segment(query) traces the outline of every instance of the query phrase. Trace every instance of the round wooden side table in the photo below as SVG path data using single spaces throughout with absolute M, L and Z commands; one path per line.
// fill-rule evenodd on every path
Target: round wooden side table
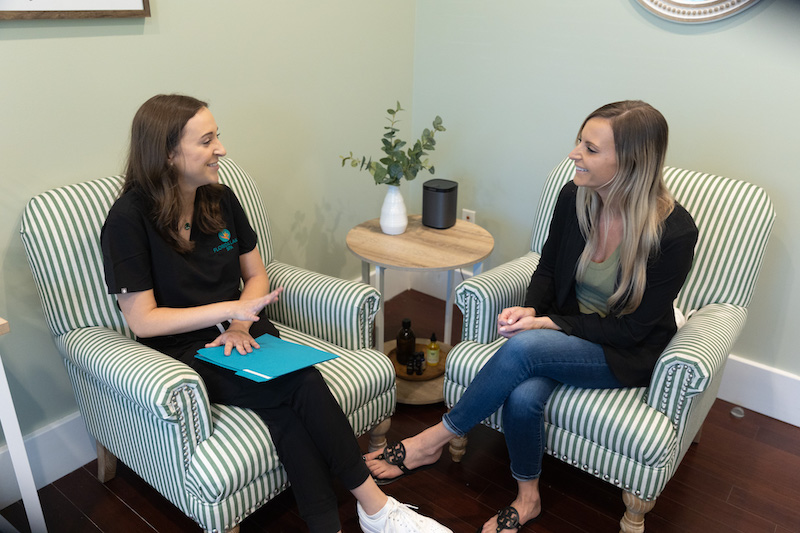
M 458 219 L 453 227 L 445 229 L 435 229 L 423 225 L 421 215 L 409 215 L 407 231 L 399 235 L 389 235 L 382 233 L 378 217 L 356 226 L 347 233 L 346 242 L 350 251 L 362 260 L 362 279 L 365 283 L 370 284 L 370 263 L 375 265 L 377 289 L 384 295 L 383 276 L 385 269 L 412 271 L 448 271 L 446 301 L 444 343 L 449 345 L 451 341 L 454 270 L 464 267 L 473 266 L 473 274 L 479 273 L 483 262 L 493 250 L 494 240 L 489 232 L 476 224 Z M 376 316 L 376 347 L 385 353 L 383 325 L 383 305 Z

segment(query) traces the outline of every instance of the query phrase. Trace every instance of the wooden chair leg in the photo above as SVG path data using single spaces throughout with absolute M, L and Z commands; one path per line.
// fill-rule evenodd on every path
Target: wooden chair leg
M 466 453 L 466 449 L 468 438 L 466 435 L 462 437 L 456 437 L 450 440 L 449 449 L 451 456 L 452 462 L 460 462 L 462 458 Z
M 97 450 L 98 470 L 97 478 L 101 483 L 105 483 L 115 477 L 117 465 L 117 458 L 112 454 L 97 440 L 96 445 Z
M 620 523 L 620 533 L 644 533 L 644 520 L 645 514 L 653 508 L 656 500 L 645 501 L 629 492 L 623 490 L 622 495 L 626 508 L 624 515 Z
M 371 430 L 368 450 L 370 452 L 384 449 L 387 445 L 386 435 L 391 426 L 391 418 L 387 418 Z

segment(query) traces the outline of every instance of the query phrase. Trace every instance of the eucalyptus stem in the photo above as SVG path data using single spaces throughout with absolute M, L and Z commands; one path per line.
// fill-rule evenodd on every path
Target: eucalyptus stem
M 350 166 L 361 171 L 368 170 L 377 184 L 399 185 L 402 177 L 409 181 L 414 179 L 420 171 L 425 170 L 431 174 L 435 174 L 435 169 L 425 157 L 435 149 L 435 132 L 440 131 L 446 131 L 441 118 L 437 115 L 432 124 L 432 129 L 425 128 L 420 138 L 416 140 L 412 146 L 403 151 L 407 143 L 396 137 L 399 130 L 396 125 L 399 121 L 397 114 L 403 109 L 398 101 L 395 109 L 388 108 L 387 112 L 390 125 L 385 127 L 386 132 L 381 139 L 382 145 L 381 149 L 385 155 L 377 161 L 363 157 L 359 157 L 350 152 L 348 156 L 341 156 L 343 168 L 349 161 Z

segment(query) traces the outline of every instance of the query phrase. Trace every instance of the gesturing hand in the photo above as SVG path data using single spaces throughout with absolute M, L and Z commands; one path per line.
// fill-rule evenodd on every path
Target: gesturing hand
M 279 296 L 283 291 L 283 287 L 280 287 L 264 296 L 256 299 L 248 300 L 240 300 L 231 302 L 231 320 L 239 320 L 251 322 L 258 321 L 258 314 L 263 308 L 277 300 Z

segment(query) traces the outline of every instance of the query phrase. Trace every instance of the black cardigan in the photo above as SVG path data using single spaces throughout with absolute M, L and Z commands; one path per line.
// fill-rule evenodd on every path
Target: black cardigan
M 548 238 L 543 248 L 539 264 L 531 279 L 524 306 L 535 308 L 537 315 L 550 317 L 564 332 L 602 345 L 607 363 L 616 377 L 626 386 L 644 386 L 648 384 L 657 359 L 677 330 L 674 316 L 673 303 L 691 268 L 698 231 L 690 214 L 678 203 L 665 222 L 659 250 L 648 262 L 646 289 L 639 307 L 632 313 L 617 317 L 612 314 L 604 318 L 596 314 L 582 314 L 579 310 L 575 289 L 575 274 L 578 260 L 585 246 L 585 240 L 581 233 L 576 213 L 576 199 L 577 187 L 571 180 L 561 190 L 551 223 Z

